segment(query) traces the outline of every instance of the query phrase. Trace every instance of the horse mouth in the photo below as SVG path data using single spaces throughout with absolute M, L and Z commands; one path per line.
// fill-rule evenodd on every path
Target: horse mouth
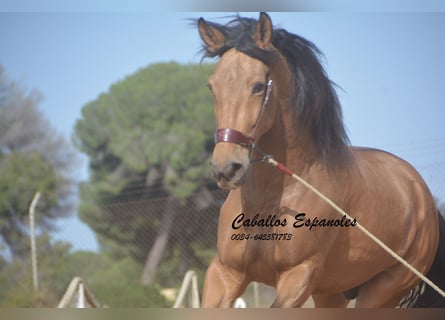
M 245 174 L 243 174 L 243 175 L 239 177 L 235 177 L 229 180 L 223 177 L 219 179 L 217 179 L 217 184 L 219 188 L 226 190 L 232 190 L 237 188 L 243 185 L 245 180 Z

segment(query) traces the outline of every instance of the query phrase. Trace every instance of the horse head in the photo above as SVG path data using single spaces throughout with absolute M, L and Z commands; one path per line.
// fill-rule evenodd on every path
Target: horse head
M 272 44 L 272 37 L 273 31 L 270 17 L 262 12 L 259 19 L 252 30 L 237 30 L 236 37 L 214 24 L 206 22 L 201 18 L 198 22 L 199 33 L 205 45 L 205 49 L 210 56 L 220 56 L 220 59 L 209 79 L 209 87 L 213 94 L 217 130 L 215 136 L 215 146 L 211 163 L 211 169 L 220 188 L 233 189 L 243 184 L 250 165 L 250 155 L 254 146 L 264 133 L 268 132 L 273 127 L 276 110 L 275 96 L 272 89 L 273 71 L 265 60 L 272 60 L 278 56 L 277 51 Z

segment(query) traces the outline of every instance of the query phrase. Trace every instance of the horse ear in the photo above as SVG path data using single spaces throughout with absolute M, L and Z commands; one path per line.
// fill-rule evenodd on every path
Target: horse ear
M 253 37 L 254 40 L 258 47 L 265 49 L 271 44 L 273 29 L 271 19 L 267 13 L 261 11 L 260 16 L 260 17 L 257 23 Z
M 224 45 L 226 40 L 225 36 L 222 31 L 215 27 L 209 24 L 201 17 L 198 21 L 198 27 L 199 33 L 202 39 L 210 51 L 215 52 L 219 49 Z

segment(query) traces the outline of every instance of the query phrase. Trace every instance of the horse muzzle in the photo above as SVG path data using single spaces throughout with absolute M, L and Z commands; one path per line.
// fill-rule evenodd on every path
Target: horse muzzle
M 231 161 L 221 167 L 220 167 L 211 162 L 211 170 L 215 179 L 216 179 L 218 186 L 223 189 L 234 189 L 242 185 L 245 179 L 246 168 L 244 168 L 243 164 L 239 162 Z
M 253 139 L 244 135 L 240 132 L 232 129 L 225 128 L 223 129 L 218 129 L 215 134 L 215 141 L 216 145 L 213 154 L 213 158 L 210 164 L 213 175 L 216 180 L 219 187 L 223 189 L 234 189 L 243 184 L 249 164 L 249 148 L 253 143 Z

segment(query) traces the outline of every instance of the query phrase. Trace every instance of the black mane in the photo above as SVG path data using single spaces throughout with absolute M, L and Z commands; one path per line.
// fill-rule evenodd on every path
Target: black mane
M 294 86 L 293 93 L 293 110 L 296 133 L 305 135 L 312 140 L 313 150 L 318 158 L 322 160 L 329 168 L 342 166 L 348 163 L 351 158 L 350 152 L 348 148 L 349 140 L 343 123 L 341 106 L 334 88 L 334 84 L 329 79 L 320 61 L 323 56 L 320 50 L 311 42 L 300 36 L 290 33 L 283 29 L 273 29 L 272 44 L 286 59 L 291 73 Z M 257 20 L 249 18 L 243 18 L 238 16 L 225 25 L 210 22 L 206 22 L 222 32 L 226 38 L 225 44 L 215 52 L 203 46 L 203 57 L 221 57 L 227 50 L 234 48 L 264 63 L 269 66 L 273 65 L 276 58 L 274 51 L 270 51 L 259 48 L 253 40 L 252 36 L 255 30 Z

